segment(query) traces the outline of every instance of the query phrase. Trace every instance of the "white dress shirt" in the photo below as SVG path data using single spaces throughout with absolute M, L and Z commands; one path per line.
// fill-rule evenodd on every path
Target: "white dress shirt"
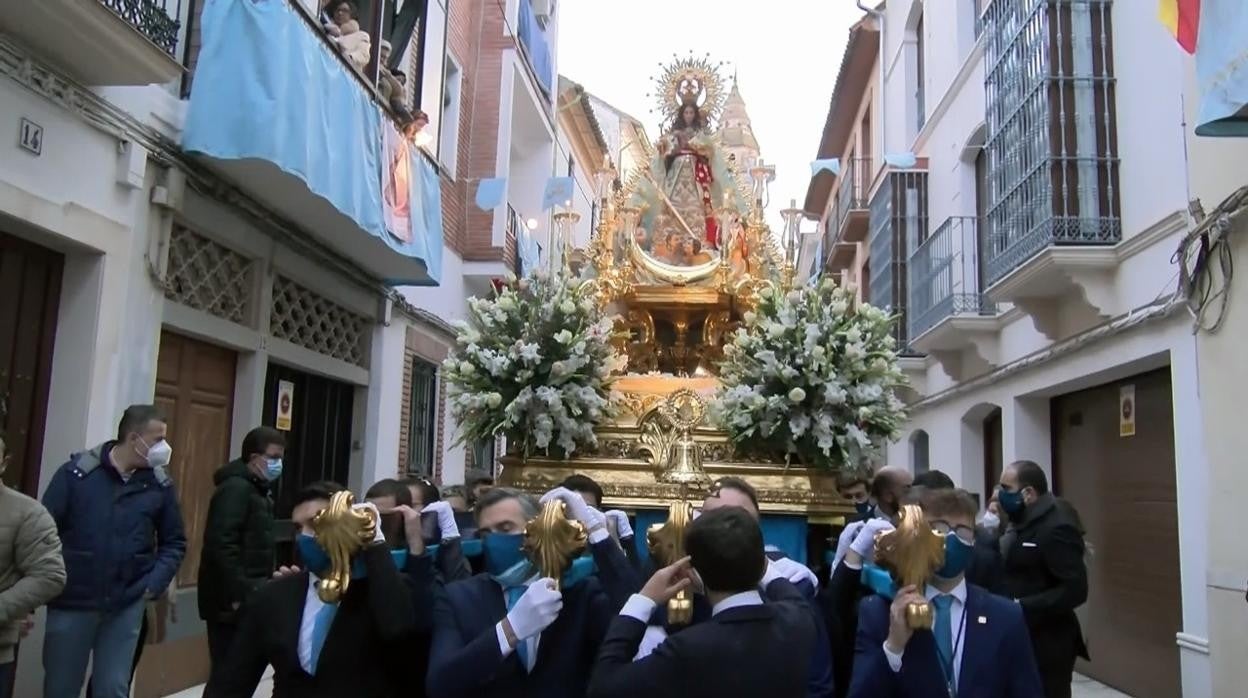
M 526 645 L 526 671 L 531 672 L 535 666 L 541 632 L 531 637 L 520 641 Z M 508 641 L 501 620 L 495 627 L 501 654 L 504 659 L 514 651 Z M 588 535 L 588 542 L 592 545 L 606 539 L 610 535 L 605 527 L 595 529 Z M 524 582 L 526 587 L 540 577 L 536 574 Z M 501 589 L 504 601 L 504 606 L 506 609 L 508 601 L 506 589 Z
M 312 673 L 312 637 L 317 615 L 326 604 L 321 600 L 316 591 L 316 583 L 320 580 L 316 575 L 309 573 L 309 582 L 298 636 L 297 653 L 301 667 L 310 674 Z
M 954 598 L 949 610 L 950 618 L 951 646 L 954 650 L 953 665 L 953 685 L 957 687 L 960 674 L 960 668 L 963 655 L 965 626 L 964 617 L 967 588 L 964 578 L 948 594 Z M 891 669 L 895 672 L 900 672 L 902 665 L 904 649 L 902 653 L 894 653 L 888 648 L 886 640 L 883 649 Z M 929 584 L 925 590 L 925 596 L 929 601 L 944 593 Z

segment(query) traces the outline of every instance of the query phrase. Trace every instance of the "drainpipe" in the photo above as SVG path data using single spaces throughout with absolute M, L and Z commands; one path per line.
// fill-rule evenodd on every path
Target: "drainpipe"
M 889 152 L 887 145 L 887 125 L 884 118 L 885 112 L 885 51 L 886 41 L 884 12 L 864 6 L 863 0 L 857 0 L 856 4 L 858 8 L 875 19 L 879 30 L 879 42 L 877 62 L 879 63 L 879 83 L 877 88 L 880 103 L 878 111 L 880 119 L 880 134 L 881 142 L 880 153 L 882 158 L 884 154 Z

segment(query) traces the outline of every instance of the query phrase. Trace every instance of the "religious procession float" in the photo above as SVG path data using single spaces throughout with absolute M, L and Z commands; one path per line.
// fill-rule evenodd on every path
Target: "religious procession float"
M 500 484 L 544 493 L 575 472 L 590 476 L 603 487 L 606 507 L 628 510 L 656 544 L 664 520 L 681 529 L 716 477 L 738 476 L 757 488 L 765 533 L 803 561 L 808 524 L 835 520 L 853 509 L 838 496 L 834 482 L 839 469 L 856 466 L 896 433 L 905 415 L 895 391 L 905 381 L 898 367 L 890 314 L 859 301 L 857 292 L 827 280 L 794 284 L 800 210 L 785 210 L 786 227 L 778 241 L 764 220 L 766 185 L 775 170 L 762 166 L 743 173 L 726 155 L 712 128 L 725 98 L 724 82 L 708 57 L 675 60 L 656 80 L 659 106 L 666 125 L 649 167 L 629 174 L 620 187 L 603 187 L 602 215 L 579 274 L 570 272 L 566 248 L 560 265 L 500 284 L 491 298 L 473 298 L 455 350 L 445 364 L 451 407 L 465 442 L 505 440 Z

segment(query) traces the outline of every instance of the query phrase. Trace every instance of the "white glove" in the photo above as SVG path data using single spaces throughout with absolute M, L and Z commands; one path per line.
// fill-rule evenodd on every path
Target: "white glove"
M 850 548 L 865 560 L 873 560 L 875 539 L 877 534 L 895 529 L 893 524 L 885 519 L 879 518 L 874 518 L 865 522 Z
M 634 533 L 626 513 L 619 510 L 610 510 L 605 512 L 605 517 L 615 523 L 618 537 L 623 538 L 633 536 Z
M 541 578 L 530 584 L 506 617 L 517 640 L 523 641 L 540 633 L 555 621 L 563 605 L 561 592 L 555 588 L 554 581 L 549 578 Z
M 796 561 L 789 558 L 782 558 L 778 560 L 771 561 L 771 565 L 777 575 L 786 579 L 795 585 L 804 580 L 809 581 L 812 586 L 816 589 L 818 588 L 818 579 L 811 570 L 804 565 Z
M 588 505 L 580 494 L 562 487 L 558 487 L 548 492 L 541 498 L 540 503 L 544 504 L 551 500 L 558 499 L 563 501 L 572 517 L 583 524 L 587 530 L 592 531 L 600 527 L 605 528 L 606 520 L 604 515 Z
M 454 511 L 449 503 L 444 501 L 437 501 L 426 506 L 422 509 L 422 513 L 433 512 L 437 514 L 438 525 L 442 539 L 457 538 L 461 535 L 455 520 Z
M 381 525 L 380 513 L 374 504 L 370 502 L 363 502 L 352 505 L 352 510 L 355 511 L 371 510 L 375 524 L 374 529 L 374 536 L 373 543 L 385 542 L 385 537 Z

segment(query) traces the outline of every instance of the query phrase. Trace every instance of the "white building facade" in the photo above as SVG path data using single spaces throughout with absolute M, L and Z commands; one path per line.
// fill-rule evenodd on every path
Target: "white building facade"
M 818 267 L 862 284 L 864 298 L 901 314 L 898 335 L 913 390 L 907 431 L 887 449 L 888 462 L 916 470 L 939 469 L 982 498 L 991 493 L 1003 465 L 1026 458 L 1043 466 L 1056 493 L 1079 508 L 1091 547 L 1089 599 L 1080 612 L 1093 657 L 1077 669 L 1133 696 L 1230 696 L 1213 690 L 1208 573 L 1210 550 L 1208 430 L 1202 429 L 1197 344 L 1177 290 L 1179 274 L 1172 257 L 1193 222 L 1187 208 L 1191 196 L 1183 92 L 1191 63 L 1152 14 L 1123 1 L 1075 0 L 959 3 L 957 12 L 920 0 L 889 2 L 867 26 L 879 30 L 881 77 L 866 77 L 867 58 L 860 56 L 856 92 L 835 97 L 827 131 L 849 141 L 822 146 L 819 157 L 851 157 L 854 142 L 887 156 L 870 163 L 864 199 L 839 221 L 834 201 L 843 184 L 812 186 L 806 210 L 823 218 L 826 232 Z M 840 98 L 879 112 L 858 127 L 832 127 Z M 882 103 L 874 103 L 872 87 L 882 78 Z
M 555 172 L 554 88 L 558 24 L 550 3 L 453 3 L 419 0 L 420 21 L 394 62 L 409 75 L 407 108 L 430 114 L 424 148 L 403 158 L 386 149 L 386 134 L 401 116 L 326 40 L 300 2 L 224 3 L 143 1 L 140 16 L 123 13 L 128 3 L 53 1 L 0 9 L 0 124 L 11 132 L 0 160 L 0 428 L 14 458 L 4 482 L 36 497 L 69 455 L 114 437 L 117 421 L 127 404 L 154 402 L 167 413 L 174 456 L 171 466 L 189 542 L 187 558 L 159 611 L 136 681 L 136 695 L 164 695 L 203 682 L 208 668 L 204 628 L 196 613 L 196 577 L 203 526 L 216 468 L 237 455 L 246 432 L 262 423 L 287 430 L 286 470 L 275 494 L 280 519 L 296 489 L 313 480 L 334 479 L 359 492 L 378 479 L 421 473 L 449 484 L 461 482 L 473 450 L 456 444 L 438 366 L 454 344 L 451 322 L 464 316 L 466 296 L 487 292 L 518 260 L 511 211 L 540 209 L 541 183 Z M 20 652 L 15 695 L 39 694 L 42 618 Z M 274 53 L 293 46 L 313 54 L 299 80 L 260 82 L 249 75 L 284 70 Z M 477 180 L 496 175 L 511 181 L 504 205 L 489 211 L 471 207 Z M 411 186 L 395 200 L 382 186 L 400 160 Z M 406 206 L 411 225 L 382 227 L 391 206 Z M 235 76 L 212 87 L 195 89 L 193 79 L 217 71 Z M 371 2 L 381 12 L 401 13 L 407 2 Z M 279 556 L 289 556 L 290 530 L 279 529 Z M 229 51 L 220 51 L 222 31 L 233 37 Z M 263 31 L 237 31 L 252 21 Z M 489 446 L 477 460 L 493 461 Z M 275 84 L 288 92 L 264 95 Z

